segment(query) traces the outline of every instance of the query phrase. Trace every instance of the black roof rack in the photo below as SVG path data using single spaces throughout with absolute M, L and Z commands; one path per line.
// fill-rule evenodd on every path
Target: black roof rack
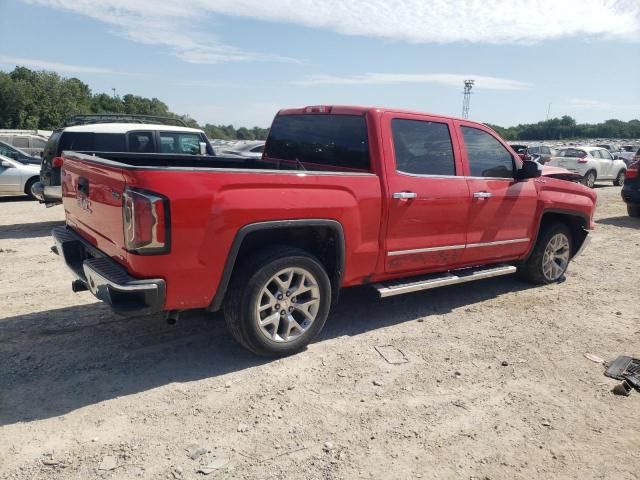
M 83 125 L 99 123 L 141 123 L 180 126 L 187 127 L 184 121 L 178 118 L 150 115 L 127 114 L 113 113 L 105 113 L 103 114 L 86 114 L 73 116 L 65 120 L 64 127 L 79 125 Z

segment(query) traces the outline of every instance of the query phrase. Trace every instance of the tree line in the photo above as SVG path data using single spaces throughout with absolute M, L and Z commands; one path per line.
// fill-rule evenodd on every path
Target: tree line
M 63 125 L 65 119 L 75 114 L 106 113 L 119 113 L 156 115 L 182 119 L 188 126 L 203 129 L 209 138 L 215 139 L 264 140 L 269 130 L 257 127 L 250 128 L 208 124 L 202 126 L 194 119 L 187 115 L 180 115 L 170 111 L 167 105 L 157 98 L 148 98 L 130 94 L 115 96 L 104 93 L 94 94 L 87 84 L 76 78 L 64 78 L 54 72 L 31 70 L 25 67 L 17 67 L 9 73 L 0 71 L 0 129 L 41 129 L 50 130 Z M 570 115 L 529 124 L 522 124 L 507 128 L 495 125 L 489 125 L 507 140 L 555 140 L 585 138 L 640 138 L 640 120 L 623 121 L 614 119 L 595 124 L 578 124 Z
M 17 67 L 9 73 L 0 71 L 0 129 L 36 129 L 51 130 L 63 125 L 66 119 L 77 114 L 120 113 L 164 116 L 183 120 L 188 126 L 203 129 L 211 139 L 219 139 L 262 140 L 266 138 L 269 129 L 255 127 L 251 129 L 243 127 L 237 129 L 231 125 L 219 125 L 207 124 L 201 127 L 196 120 L 187 115 L 180 115 L 170 111 L 167 105 L 157 98 L 147 98 L 130 94 L 117 96 L 100 93 L 94 94 L 87 84 L 76 78 L 64 78 L 54 72 L 44 71 L 34 71 L 24 67 Z
M 640 138 L 640 120 L 636 119 L 627 122 L 614 119 L 595 124 L 578 124 L 574 118 L 565 115 L 560 118 L 554 118 L 532 124 L 520 124 L 514 127 L 505 128 L 500 126 L 488 124 L 506 140 L 555 140 L 589 138 L 609 138 L 636 139 Z

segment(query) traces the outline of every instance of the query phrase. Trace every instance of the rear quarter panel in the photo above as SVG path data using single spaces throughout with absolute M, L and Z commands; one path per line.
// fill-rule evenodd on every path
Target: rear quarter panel
M 342 284 L 346 286 L 358 283 L 373 272 L 379 250 L 381 207 L 380 179 L 374 174 L 319 174 L 312 172 L 270 172 L 191 170 L 172 169 L 168 170 L 123 170 L 126 185 L 154 191 L 170 198 L 172 246 L 169 255 L 143 256 L 128 254 L 126 262 L 128 270 L 135 276 L 164 278 L 167 282 L 166 309 L 176 309 L 205 307 L 211 302 L 220 281 L 227 256 L 235 236 L 241 227 L 258 222 L 295 219 L 328 219 L 340 222 L 345 234 L 346 259 Z

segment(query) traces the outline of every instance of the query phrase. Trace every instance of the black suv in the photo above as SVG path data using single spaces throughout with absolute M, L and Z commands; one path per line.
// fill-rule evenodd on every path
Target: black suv
M 623 199 L 626 203 L 629 216 L 636 217 L 640 217 L 640 148 L 636 154 L 633 162 L 628 166 L 625 174 L 625 178 L 621 194 Z
M 214 152 L 203 130 L 185 127 L 185 123 L 178 119 L 141 115 L 101 114 L 103 115 L 81 115 L 73 117 L 64 127 L 54 130 L 43 152 L 39 182 L 34 186 L 33 190 L 38 199 L 47 204 L 61 203 L 61 181 L 62 151 L 68 151 L 98 155 L 118 152 L 127 153 L 187 155 L 214 155 Z

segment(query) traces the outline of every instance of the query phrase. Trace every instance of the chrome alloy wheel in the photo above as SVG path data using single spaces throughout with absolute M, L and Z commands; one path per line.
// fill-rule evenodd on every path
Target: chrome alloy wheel
M 563 275 L 567 268 L 570 257 L 570 246 L 569 241 L 566 235 L 562 233 L 558 233 L 551 238 L 548 243 L 543 254 L 542 265 L 543 273 L 546 279 L 550 281 L 556 281 Z
M 296 267 L 292 267 L 281 270 L 268 280 L 258 296 L 255 308 L 256 320 L 262 334 L 271 341 L 280 342 L 292 342 L 301 336 L 311 325 L 317 317 L 320 306 L 320 291 L 317 279 L 307 269 Z

